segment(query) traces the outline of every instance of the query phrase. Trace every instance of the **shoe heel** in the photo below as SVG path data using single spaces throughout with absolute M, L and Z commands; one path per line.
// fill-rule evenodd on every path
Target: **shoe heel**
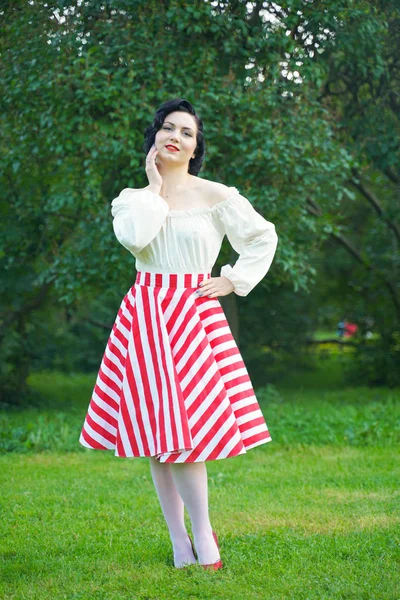
M 217 570 L 223 568 L 223 564 L 221 559 L 220 559 L 214 563 L 208 564 L 201 564 L 204 570 L 205 569 Z M 217 535 L 215 531 L 213 531 L 213 536 L 219 551 L 219 546 L 218 539 Z

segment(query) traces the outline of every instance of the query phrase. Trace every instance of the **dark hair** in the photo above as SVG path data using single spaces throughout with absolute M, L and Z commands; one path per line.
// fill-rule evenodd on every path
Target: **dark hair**
M 176 98 L 165 102 L 159 106 L 152 124 L 145 129 L 144 135 L 145 141 L 143 147 L 146 156 L 154 143 L 156 134 L 162 126 L 167 115 L 175 111 L 182 111 L 187 112 L 193 116 L 197 125 L 197 134 L 196 138 L 197 144 L 195 151 L 195 158 L 190 159 L 189 164 L 188 173 L 197 176 L 201 169 L 205 154 L 205 146 L 202 121 L 196 112 L 191 103 L 184 99 L 180 98 Z

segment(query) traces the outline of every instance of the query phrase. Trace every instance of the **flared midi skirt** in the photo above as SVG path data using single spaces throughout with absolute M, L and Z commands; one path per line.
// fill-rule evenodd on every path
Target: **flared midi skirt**
M 271 437 L 256 397 L 246 368 L 218 299 L 198 295 L 196 291 L 200 282 L 210 277 L 210 273 L 154 273 L 141 271 L 137 273 L 136 281 L 123 298 L 107 343 L 80 436 L 79 442 L 88 449 L 113 450 L 117 457 L 155 457 L 161 462 L 196 462 L 222 459 L 244 454 L 247 450 L 270 441 Z

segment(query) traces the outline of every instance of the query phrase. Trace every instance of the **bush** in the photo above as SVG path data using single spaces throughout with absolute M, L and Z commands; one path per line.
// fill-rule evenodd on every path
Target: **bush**
M 345 370 L 345 377 L 348 382 L 356 385 L 361 383 L 372 386 L 387 386 L 391 388 L 400 385 L 400 331 L 394 331 L 373 340 L 361 340 L 357 345 L 351 362 Z

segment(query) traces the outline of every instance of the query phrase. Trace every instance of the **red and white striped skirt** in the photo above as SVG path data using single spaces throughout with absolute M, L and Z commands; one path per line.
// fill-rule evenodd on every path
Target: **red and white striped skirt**
M 156 457 L 161 462 L 195 462 L 227 458 L 243 454 L 252 448 L 272 440 L 256 397 L 246 368 L 218 299 L 195 294 L 200 282 L 210 277 L 209 273 L 182 274 L 138 272 L 135 283 L 123 298 L 104 353 L 79 440 L 87 448 L 103 450 L 115 449 L 115 457 Z

